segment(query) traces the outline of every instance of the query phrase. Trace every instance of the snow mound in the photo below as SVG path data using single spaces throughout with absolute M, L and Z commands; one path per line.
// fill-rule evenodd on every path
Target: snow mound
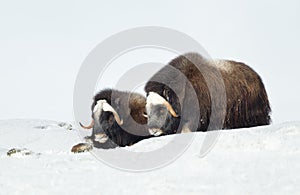
M 162 168 L 153 171 L 137 173 L 122 171 L 112 168 L 99 161 L 90 152 L 77 154 L 71 153 L 71 147 L 83 141 L 81 134 L 89 135 L 90 132 L 78 130 L 70 123 L 42 120 L 2 120 L 0 124 L 0 185 L 2 194 L 36 194 L 69 193 L 130 194 L 218 194 L 264 194 L 268 193 L 283 194 L 294 194 L 300 192 L 300 122 L 290 122 L 282 124 L 243 129 L 221 131 L 219 138 L 210 152 L 204 157 L 199 156 L 200 149 L 207 133 L 203 132 L 166 136 L 145 140 L 124 149 L 137 152 L 153 151 L 171 141 L 175 137 L 195 136 L 193 141 L 185 153 L 174 162 Z

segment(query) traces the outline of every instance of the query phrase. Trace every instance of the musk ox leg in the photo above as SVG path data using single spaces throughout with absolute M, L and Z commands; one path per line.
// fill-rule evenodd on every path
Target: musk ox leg
M 72 147 L 71 152 L 76 153 L 80 153 L 89 151 L 93 148 L 92 145 L 93 144 L 87 143 L 80 143 Z
M 183 133 L 189 133 L 197 131 L 198 123 L 198 121 L 196 117 L 191 116 L 190 118 L 192 119 L 186 119 L 182 118 L 181 121 L 182 124 L 179 126 L 178 131 L 178 132 Z
M 197 131 L 197 128 L 195 122 L 188 121 L 184 122 L 184 123 L 181 128 L 179 126 L 179 132 L 184 133 L 189 133 Z
M 189 124 L 185 124 L 182 129 L 181 133 L 188 133 L 192 132 L 190 128 L 189 129 Z

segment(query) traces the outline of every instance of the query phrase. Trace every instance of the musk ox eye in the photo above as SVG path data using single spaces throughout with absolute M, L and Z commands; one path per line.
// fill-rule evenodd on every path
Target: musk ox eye
M 111 115 L 108 119 L 108 123 L 111 124 L 113 124 L 114 120 L 114 117 Z
M 164 114 L 165 110 L 164 108 L 160 108 L 159 110 L 160 114 Z

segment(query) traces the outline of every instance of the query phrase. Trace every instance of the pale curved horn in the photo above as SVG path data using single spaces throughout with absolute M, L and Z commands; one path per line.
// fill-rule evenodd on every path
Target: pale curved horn
M 168 101 L 164 98 L 158 94 L 154 92 L 149 92 L 149 94 L 147 98 L 147 104 L 148 102 L 148 101 L 153 103 L 154 104 L 164 104 L 173 117 L 178 117 L 178 116 Z
M 94 119 L 92 119 L 92 121 L 90 125 L 86 126 L 84 126 L 80 121 L 79 123 L 81 127 L 85 129 L 89 129 L 93 128 L 94 124 Z
M 178 116 L 172 107 L 169 102 L 165 101 L 163 103 L 167 108 L 169 112 L 170 112 L 173 117 L 178 117 Z
M 120 124 L 120 127 L 123 123 L 123 120 L 121 120 L 118 114 L 113 107 L 106 102 L 104 103 L 103 104 L 103 111 L 109 111 L 113 113 L 115 119 L 119 126 Z

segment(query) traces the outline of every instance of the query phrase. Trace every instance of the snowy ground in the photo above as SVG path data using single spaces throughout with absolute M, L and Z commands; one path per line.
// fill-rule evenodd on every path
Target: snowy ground
M 0 194 L 50 194 L 54 193 L 67 194 L 80 194 L 84 193 L 99 194 L 222 194 L 278 194 L 300 194 L 300 122 L 291 122 L 278 125 L 226 131 L 222 132 L 214 148 L 203 158 L 199 157 L 199 146 L 207 134 L 202 132 L 191 134 L 166 136 L 143 141 L 127 149 L 138 151 L 145 149 L 150 150 L 162 145 L 175 136 L 196 136 L 193 142 L 185 153 L 174 162 L 162 168 L 152 171 L 138 173 L 123 171 L 110 167 L 98 160 L 90 153 L 74 154 L 70 151 L 73 145 L 82 142 L 77 130 L 70 130 L 69 126 L 54 121 L 36 120 L 2 120 L 0 126 Z M 7 152 L 13 148 L 27 148 L 31 155 L 12 154 L 8 157 Z

